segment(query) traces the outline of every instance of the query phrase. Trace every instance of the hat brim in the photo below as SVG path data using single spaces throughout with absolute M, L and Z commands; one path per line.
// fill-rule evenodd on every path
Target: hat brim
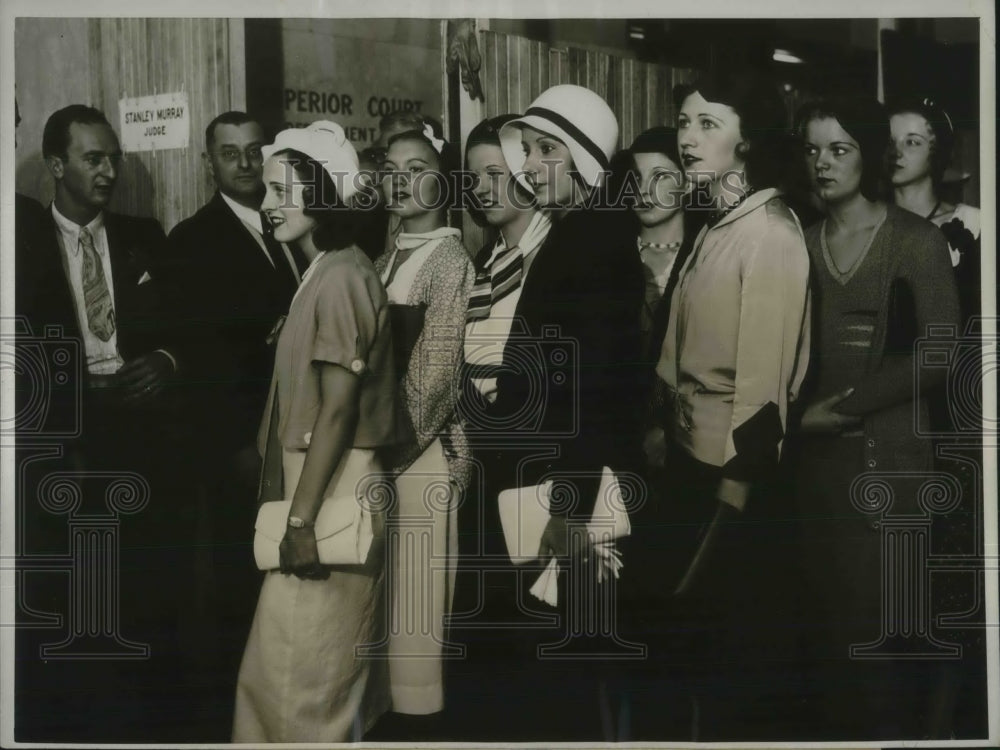
M 556 138 L 566 145 L 572 157 L 574 167 L 586 184 L 592 187 L 598 184 L 605 171 L 600 163 L 571 137 L 565 130 L 550 120 L 538 115 L 525 115 L 505 124 L 500 131 L 501 148 L 508 165 L 520 184 L 528 186 L 523 173 L 523 167 L 526 159 L 521 142 L 521 129 L 528 127 Z

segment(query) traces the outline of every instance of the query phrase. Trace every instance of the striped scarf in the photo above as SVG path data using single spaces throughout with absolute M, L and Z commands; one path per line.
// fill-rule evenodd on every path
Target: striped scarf
M 551 226 L 551 222 L 545 214 L 538 211 L 518 243 L 508 248 L 501 234 L 489 260 L 477 275 L 474 286 L 471 292 L 466 317 L 467 322 L 489 318 L 491 308 L 521 285 L 524 271 L 524 259 L 538 248 L 544 240 Z

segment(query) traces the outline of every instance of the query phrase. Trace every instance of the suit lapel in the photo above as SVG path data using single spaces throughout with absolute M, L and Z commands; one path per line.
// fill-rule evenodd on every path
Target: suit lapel
M 558 291 L 562 285 L 557 283 L 553 285 L 549 267 L 552 263 L 559 241 L 557 237 L 559 228 L 554 222 L 547 236 L 537 250 L 531 265 L 531 270 L 523 280 L 521 292 L 514 312 L 515 318 L 523 318 L 529 330 L 533 329 L 538 308 L 545 309 L 545 304 L 553 302 L 553 291 Z
M 54 296 L 52 300 L 35 300 L 39 304 L 44 304 L 55 317 L 57 322 L 62 323 L 66 336 L 80 339 L 82 335 L 77 318 L 75 296 L 62 252 L 58 235 L 60 231 L 52 214 L 52 204 L 46 208 L 43 235 L 40 239 L 40 246 L 34 250 L 40 255 L 40 263 L 42 267 L 42 296 L 51 289 Z
M 232 247 L 240 256 L 250 256 L 236 258 L 242 267 L 247 262 L 260 273 L 272 274 L 276 271 L 265 256 L 265 251 L 260 245 L 252 230 L 232 211 L 219 192 L 216 192 L 212 200 L 213 209 L 217 215 L 222 226 L 221 237 L 231 237 L 234 241 Z M 243 242 L 239 242 L 237 238 L 242 238 Z

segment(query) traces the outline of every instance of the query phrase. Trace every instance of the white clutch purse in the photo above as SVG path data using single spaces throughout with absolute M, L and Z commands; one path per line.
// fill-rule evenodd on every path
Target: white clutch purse
M 550 518 L 549 508 L 552 481 L 538 485 L 501 491 L 498 496 L 499 514 L 509 556 L 513 564 L 524 564 L 538 559 L 538 550 L 544 530 Z M 588 529 L 598 543 L 631 535 L 630 522 L 618 481 L 611 469 L 604 466 L 602 473 L 597 499 Z
M 364 507 L 361 499 L 352 494 L 328 498 L 324 501 L 316 518 L 314 528 L 320 562 L 325 565 L 364 565 L 374 537 L 371 513 Z M 291 500 L 266 502 L 260 505 L 255 525 L 254 554 L 257 567 L 261 570 L 276 570 L 280 568 L 279 545 L 285 534 Z
M 501 523 L 510 560 L 516 565 L 537 560 L 539 547 L 544 530 L 550 518 L 549 508 L 552 485 L 550 481 L 533 487 L 511 489 L 499 493 L 498 500 Z M 608 467 L 604 466 L 593 513 L 587 527 L 594 543 L 592 550 L 602 558 L 609 572 L 616 577 L 621 567 L 621 560 L 614 548 L 613 540 L 630 535 L 631 527 L 618 479 Z M 558 563 L 554 556 L 530 590 L 532 595 L 552 606 L 558 605 Z

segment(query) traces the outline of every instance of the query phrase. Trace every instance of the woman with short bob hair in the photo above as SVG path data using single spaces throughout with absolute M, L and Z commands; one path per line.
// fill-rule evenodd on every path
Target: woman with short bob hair
M 788 132 L 788 116 L 779 91 L 767 77 L 753 72 L 716 72 L 703 75 L 695 82 L 676 85 L 673 91 L 674 108 L 679 112 L 688 96 L 698 95 L 708 102 L 725 102 L 739 117 L 740 140 L 733 155 L 741 161 L 746 180 L 757 190 L 783 187 L 788 174 L 791 143 Z M 703 182 L 694 176 L 697 172 L 697 162 L 689 162 L 692 175 L 697 182 Z
M 762 728 L 749 725 L 768 711 L 752 702 L 772 697 L 761 683 L 765 676 L 763 648 L 773 642 L 774 620 L 786 602 L 774 545 L 758 536 L 764 522 L 783 515 L 775 487 L 790 407 L 797 398 L 808 359 L 808 256 L 797 216 L 784 204 L 779 186 L 786 166 L 778 156 L 785 143 L 785 110 L 775 86 L 757 74 L 740 72 L 714 74 L 675 88 L 679 152 L 687 177 L 708 195 L 707 218 L 681 271 L 671 299 L 668 325 L 656 369 L 666 391 L 663 425 L 668 441 L 666 460 L 670 521 L 663 524 L 664 585 L 674 589 L 677 599 L 664 628 L 677 627 L 678 638 L 663 639 L 661 659 L 675 657 L 690 664 L 689 685 L 702 719 L 697 739 L 746 739 Z M 713 683 L 727 670 L 734 684 L 757 683 L 755 694 L 724 697 Z
M 885 202 L 873 188 L 889 144 L 889 122 L 881 103 L 868 98 L 832 98 L 804 106 L 798 122 L 812 187 L 825 206 L 826 218 L 808 228 L 805 236 L 812 263 L 814 301 L 814 359 L 796 443 L 794 487 L 802 536 L 801 557 L 807 603 L 816 627 L 807 632 L 808 662 L 818 667 L 812 678 L 823 739 L 916 739 L 925 737 L 925 723 L 931 714 L 927 699 L 930 671 L 918 662 L 892 658 L 871 645 L 886 633 L 898 603 L 884 599 L 883 566 L 892 562 L 882 527 L 888 515 L 920 515 L 921 475 L 933 469 L 932 441 L 914 429 L 928 417 L 927 390 L 944 380 L 947 368 L 924 368 L 917 379 L 913 343 L 932 325 L 958 325 L 959 307 L 945 239 L 932 222 Z

